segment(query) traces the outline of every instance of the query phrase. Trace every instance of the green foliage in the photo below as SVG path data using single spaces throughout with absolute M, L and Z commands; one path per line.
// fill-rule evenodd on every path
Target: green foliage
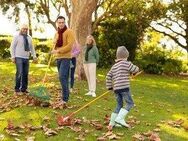
M 176 50 L 174 51 L 165 49 L 160 47 L 154 46 L 150 46 L 145 49 L 139 50 L 138 53 L 136 61 L 136 63 L 140 65 L 140 66 L 145 72 L 153 74 L 163 74 L 161 73 L 170 74 L 179 74 L 180 72 L 184 72 L 188 70 L 183 66 L 183 61 L 178 58 L 182 56 L 179 54 L 183 54 L 180 51 Z M 177 55 L 178 54 L 180 55 Z
M 5 59 L 10 57 L 10 53 L 9 49 L 11 42 L 10 44 L 11 38 L 10 37 L 6 37 L 5 39 L 5 37 L 1 37 L 0 40 L 0 58 Z
M 58 115 L 66 116 L 74 112 L 87 103 L 93 100 L 92 97 L 83 95 L 87 92 L 87 81 L 75 81 L 75 93 L 70 94 L 70 97 L 67 109 L 53 109 L 52 107 L 46 108 L 29 104 L 27 107 L 28 100 L 23 96 L 16 96 L 16 101 L 12 90 L 14 86 L 14 77 L 15 65 L 9 62 L 0 62 L 0 77 L 1 81 L 0 85 L 1 107 L 0 118 L 1 116 L 0 127 L 1 137 L 6 137 L 2 140 L 12 141 L 15 138 L 7 133 L 5 129 L 10 121 L 13 123 L 13 127 L 25 127 L 25 129 L 21 128 L 17 128 L 10 131 L 18 132 L 18 140 L 25 140 L 29 137 L 33 137 L 38 141 L 59 141 L 63 140 L 68 141 L 68 140 L 72 141 L 77 139 L 89 141 L 97 140 L 97 138 L 103 136 L 107 133 L 106 122 L 104 119 L 105 115 L 110 116 L 116 105 L 116 100 L 113 92 L 111 92 L 76 114 L 71 118 L 78 121 L 82 124 L 77 124 L 72 128 L 64 126 L 62 130 L 58 127 L 56 119 Z M 157 133 L 162 141 L 188 141 L 188 135 L 186 130 L 188 123 L 188 111 L 187 109 L 188 97 L 187 93 L 188 89 L 187 85 L 188 83 L 188 79 L 184 77 L 173 77 L 142 74 L 131 80 L 131 92 L 134 96 L 133 97 L 135 105 L 128 114 L 128 116 L 124 119 L 132 125 L 131 129 L 119 128 L 114 127 L 113 132 L 115 134 L 121 135 L 119 141 L 132 141 L 134 135 L 145 134 L 151 131 L 161 130 Z M 59 89 L 59 82 L 57 75 L 56 67 L 49 70 L 48 81 L 46 87 L 52 96 L 51 103 L 54 104 L 59 101 L 58 97 L 60 96 Z M 37 65 L 31 63 L 30 70 L 29 89 L 33 88 L 42 80 L 46 67 L 46 65 L 37 64 Z M 97 96 L 99 96 L 105 92 L 105 77 L 107 70 L 103 69 L 101 70 L 97 69 Z M 56 131 L 58 134 L 49 137 L 45 135 L 45 132 L 39 127 L 46 127 Z M 101 130 L 97 130 L 90 122 L 91 120 L 99 122 L 103 127 Z M 180 125 L 180 121 L 184 122 Z M 37 129 L 31 127 L 38 127 Z
M 130 55 L 128 59 L 132 61 L 135 59 L 135 53 L 137 48 L 139 47 L 144 35 L 145 30 L 149 27 L 150 22 L 154 19 L 156 19 L 160 18 L 159 14 L 160 15 L 164 12 L 163 7 L 163 6 L 160 2 L 152 1 L 154 2 L 148 1 L 147 2 L 143 0 L 139 1 L 133 0 L 129 0 L 131 1 L 127 1 L 125 5 L 120 9 L 122 10 L 116 9 L 116 8 L 111 11 L 111 15 L 109 18 L 105 18 L 102 22 L 99 23 L 98 28 L 94 33 L 97 40 L 98 45 L 100 53 L 100 54 L 104 55 L 100 58 L 100 61 L 99 66 L 106 67 L 111 66 L 112 62 L 114 62 L 115 57 L 115 53 L 118 46 L 122 46 L 122 45 L 126 46 L 129 51 Z M 105 4 L 109 2 L 109 1 L 104 4 L 104 8 L 109 4 L 105 5 Z M 157 9 L 158 8 L 161 10 L 154 10 L 152 9 Z
M 35 48 L 36 52 L 39 62 L 40 63 L 44 63 L 45 65 L 48 61 L 49 57 L 49 53 L 52 47 L 52 41 L 50 40 L 41 41 L 38 39 L 33 39 L 33 44 Z M 6 59 L 10 58 L 10 46 L 12 39 L 12 37 L 0 37 L 0 58 L 2 59 Z

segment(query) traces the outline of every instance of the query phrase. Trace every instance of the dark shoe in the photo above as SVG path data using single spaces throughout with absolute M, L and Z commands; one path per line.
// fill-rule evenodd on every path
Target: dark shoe
M 19 91 L 15 91 L 14 94 L 17 95 L 21 95 L 23 94 Z
M 22 90 L 20 91 L 24 94 L 28 94 L 31 93 L 27 90 Z

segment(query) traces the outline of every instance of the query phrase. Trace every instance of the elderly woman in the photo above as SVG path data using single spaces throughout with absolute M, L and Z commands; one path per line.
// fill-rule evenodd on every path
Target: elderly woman
M 96 88 L 96 65 L 98 64 L 99 60 L 99 54 L 94 37 L 92 35 L 88 35 L 90 36 L 87 36 L 86 40 L 86 44 L 84 50 L 84 69 L 86 76 L 88 84 L 89 90 L 89 92 L 84 95 L 89 95 L 93 97 L 96 97 L 96 92 L 95 94 Z
M 14 64 L 15 62 L 16 68 L 15 90 L 15 94 L 19 94 L 19 92 L 26 93 L 28 93 L 28 89 L 27 91 L 28 85 L 28 81 L 29 63 L 29 59 L 30 53 L 33 57 L 34 62 L 37 62 L 36 54 L 34 48 L 32 44 L 32 40 L 31 36 L 28 35 L 28 25 L 26 24 L 22 24 L 20 28 L 20 30 L 19 34 L 14 37 L 10 47 L 11 59 Z

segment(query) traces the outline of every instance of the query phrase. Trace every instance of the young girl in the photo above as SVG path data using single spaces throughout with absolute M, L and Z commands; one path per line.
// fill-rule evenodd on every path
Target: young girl
M 91 95 L 92 97 L 96 97 L 96 92 L 95 94 L 96 88 L 96 66 L 99 61 L 99 56 L 98 49 L 95 42 L 94 37 L 91 35 L 89 35 L 86 40 L 86 44 L 84 50 L 84 70 L 86 75 L 87 81 L 88 82 L 89 92 L 84 95 Z
M 139 68 L 131 63 L 132 62 L 127 61 L 129 54 L 128 50 L 123 46 L 119 46 L 116 53 L 117 60 L 116 58 L 116 62 L 112 67 L 108 73 L 106 79 L 106 85 L 107 89 L 115 91 L 114 92 L 116 97 L 117 105 L 116 109 L 115 110 L 111 115 L 110 122 L 108 128 L 110 131 L 113 127 L 114 126 L 120 126 L 129 127 L 129 126 L 124 120 L 125 117 L 130 110 L 134 105 L 134 104 L 133 100 L 131 96 L 130 87 L 129 74 L 131 73 L 136 74 L 139 70 Z M 126 103 L 126 107 L 123 107 L 123 99 Z
M 77 58 L 80 53 L 80 45 L 77 40 L 73 45 L 72 50 L 71 66 L 70 69 L 70 92 L 74 91 L 73 90 L 74 84 L 74 76 L 76 68 L 76 64 Z

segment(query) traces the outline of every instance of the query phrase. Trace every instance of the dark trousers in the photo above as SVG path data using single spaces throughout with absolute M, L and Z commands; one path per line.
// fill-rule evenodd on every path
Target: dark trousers
M 69 98 L 69 77 L 70 61 L 72 59 L 62 58 L 61 59 L 57 59 L 57 66 L 59 75 L 59 79 L 61 84 L 62 90 L 62 100 L 66 102 L 68 102 Z
M 16 57 L 15 59 L 16 63 L 15 61 L 16 65 L 16 80 L 15 80 L 16 82 L 15 91 L 18 92 L 20 91 L 25 92 L 28 87 L 28 80 L 29 64 L 29 59 L 20 58 Z
M 70 69 L 71 67 L 70 78 L 70 83 L 72 89 L 74 85 L 74 77 L 76 66 L 76 59 L 74 56 L 71 60 L 71 64 L 72 62 Z

